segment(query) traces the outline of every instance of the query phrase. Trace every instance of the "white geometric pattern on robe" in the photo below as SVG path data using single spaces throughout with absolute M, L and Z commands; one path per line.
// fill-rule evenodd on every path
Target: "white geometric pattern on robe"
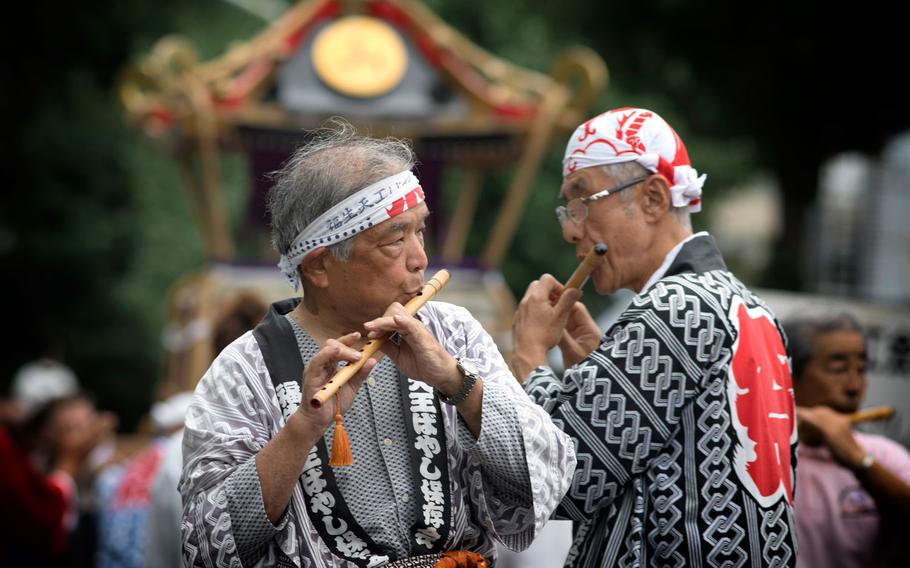
M 566 566 L 593 568 L 633 566 L 787 566 L 795 563 L 796 538 L 791 506 L 783 499 L 770 508 L 762 508 L 739 483 L 732 464 L 737 438 L 732 425 L 726 381 L 736 331 L 727 315 L 733 296 L 741 298 L 746 305 L 768 307 L 725 269 L 665 277 L 636 298 L 604 336 L 598 350 L 566 372 L 561 380 L 548 367 L 535 368 L 524 385 L 528 392 L 576 442 L 577 467 L 569 492 L 556 513 L 576 520 L 577 530 Z M 791 463 L 795 465 L 795 443 L 791 444 Z
M 184 502 L 183 541 L 186 566 L 239 566 L 268 566 L 289 560 L 295 565 L 319 568 L 355 566 L 332 555 L 322 543 L 305 510 L 300 483 L 295 487 L 287 513 L 274 528 L 262 509 L 244 512 L 244 522 L 257 522 L 273 531 L 259 547 L 246 543 L 252 550 L 240 551 L 234 534 L 226 488 L 231 475 L 255 472 L 254 457 L 285 424 L 273 385 L 253 333 L 248 333 L 226 347 L 200 381 L 187 418 L 184 442 L 184 473 L 180 488 Z M 508 489 L 497 495 L 503 473 L 494 456 L 509 440 L 492 439 L 482 427 L 480 439 L 474 440 L 451 405 L 442 405 L 452 491 L 452 523 L 446 549 L 474 549 L 492 558 L 494 538 L 512 550 L 526 549 L 565 494 L 576 461 L 570 439 L 556 427 L 548 415 L 528 398 L 510 372 L 489 335 L 465 309 L 439 302 L 429 302 L 420 312 L 421 319 L 448 352 L 467 359 L 477 367 L 486 389 L 501 391 L 509 401 L 511 413 L 518 418 L 526 464 L 522 469 L 531 489 L 533 507 L 518 506 Z

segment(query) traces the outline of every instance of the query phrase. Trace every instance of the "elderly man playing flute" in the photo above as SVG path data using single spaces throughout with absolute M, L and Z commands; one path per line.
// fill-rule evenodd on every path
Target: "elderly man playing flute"
M 189 566 L 419 567 L 483 565 L 494 560 L 494 540 L 516 551 L 528 546 L 566 492 L 575 461 L 572 443 L 523 392 L 490 337 L 464 308 L 430 301 L 413 317 L 402 307 L 423 288 L 427 263 L 423 240 L 428 209 L 415 175 L 413 150 L 401 140 L 357 137 L 351 126 L 341 121 L 298 150 L 278 174 L 269 198 L 274 244 L 282 257 L 280 267 L 303 298 L 275 303 L 261 324 L 224 349 L 200 381 L 186 421 L 182 483 L 184 563 Z M 358 363 L 365 342 L 395 333 L 325 404 L 311 403 L 342 363 Z M 328 453 L 342 438 L 337 415 L 354 456 L 351 466 L 329 467 Z
M 788 347 L 792 362 L 800 444 L 798 454 L 796 518 L 801 548 L 796 567 L 838 566 L 844 568 L 907 565 L 906 529 L 910 514 L 910 454 L 905 447 L 883 436 L 854 432 L 852 424 L 866 413 L 857 412 L 865 396 L 867 351 L 863 329 L 852 316 L 844 313 L 792 318 L 783 324 L 790 340 Z
M 615 324 L 603 334 L 579 300 L 579 289 L 566 289 L 549 274 L 530 284 L 515 316 L 513 369 L 533 397 L 575 441 L 578 464 L 568 493 L 557 513 L 575 520 L 575 537 L 566 565 L 590 568 L 621 566 L 792 566 L 797 552 L 792 507 L 796 441 L 793 394 L 783 335 L 771 310 L 727 270 L 711 235 L 692 232 L 689 214 L 700 209 L 703 179 L 693 168 L 680 137 L 659 115 L 646 109 L 624 108 L 607 112 L 580 125 L 568 141 L 558 212 L 564 238 L 581 260 L 599 242 L 608 248 L 590 275 L 597 293 L 606 294 L 623 287 L 637 293 Z M 547 351 L 558 344 L 567 368 L 561 377 L 546 365 Z

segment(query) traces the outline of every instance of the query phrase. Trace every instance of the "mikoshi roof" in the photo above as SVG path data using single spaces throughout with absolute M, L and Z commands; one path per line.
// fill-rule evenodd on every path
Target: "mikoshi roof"
M 605 85 L 606 67 L 595 53 L 579 48 L 569 52 L 554 66 L 552 76 L 523 68 L 486 52 L 415 0 L 383 0 L 352 2 L 333 0 L 308 0 L 297 3 L 251 39 L 238 43 L 210 61 L 200 61 L 189 41 L 178 36 L 165 37 L 126 71 L 120 84 L 121 99 L 130 116 L 149 134 L 162 135 L 176 129 L 190 135 L 202 128 L 195 116 L 204 111 L 212 112 L 223 135 L 228 126 L 287 131 L 316 127 L 328 116 L 342 114 L 380 134 L 390 130 L 382 125 L 394 121 L 396 135 L 413 137 L 506 134 L 527 131 L 540 109 L 547 92 L 556 89 L 567 91 L 569 101 L 557 121 L 565 129 L 573 128 L 584 117 L 579 113 Z M 337 91 L 314 58 L 314 45 L 331 24 L 346 18 L 370 19 L 391 28 L 399 38 L 408 70 L 399 82 L 385 92 L 363 97 Z M 362 59 L 393 51 L 391 44 L 368 45 L 384 39 L 378 33 L 349 48 Z M 569 81 L 578 89 L 570 92 Z
M 556 131 L 570 131 L 586 117 L 587 107 L 606 85 L 606 65 L 596 53 L 584 47 L 571 48 L 556 61 L 549 74 L 526 69 L 495 56 L 470 41 L 416 0 L 305 0 L 296 4 L 257 34 L 208 61 L 201 61 L 189 41 L 176 35 L 165 37 L 124 71 L 118 89 L 130 121 L 175 152 L 189 185 L 197 219 L 211 259 L 230 260 L 235 251 L 221 192 L 218 152 L 223 148 L 286 155 L 331 116 L 344 116 L 361 131 L 377 137 L 389 135 L 414 139 L 423 160 L 461 164 L 475 171 L 470 174 L 443 248 L 444 260 L 460 260 L 484 171 L 515 162 L 514 173 L 481 262 L 490 267 L 499 265 L 510 243 L 541 160 Z

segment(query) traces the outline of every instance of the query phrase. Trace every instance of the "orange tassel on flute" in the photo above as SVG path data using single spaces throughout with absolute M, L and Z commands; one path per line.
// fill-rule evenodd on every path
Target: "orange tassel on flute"
M 850 422 L 854 424 L 862 422 L 886 419 L 891 417 L 894 413 L 894 409 L 889 406 L 878 406 L 861 410 L 847 415 Z

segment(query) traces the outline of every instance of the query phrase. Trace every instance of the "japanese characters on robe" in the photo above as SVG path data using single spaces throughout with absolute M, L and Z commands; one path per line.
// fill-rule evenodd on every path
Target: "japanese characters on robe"
M 370 399 L 370 427 L 350 426 L 351 410 L 345 415 L 345 427 L 351 440 L 355 464 L 349 468 L 328 468 L 324 442 L 311 451 L 286 513 L 274 527 L 265 515 L 254 456 L 281 430 L 300 403 L 299 381 L 280 382 L 276 390 L 254 332 L 243 335 L 220 354 L 199 383 L 184 431 L 183 521 L 184 563 L 188 566 L 287 565 L 321 567 L 374 566 L 390 560 L 441 550 L 465 549 L 477 551 L 492 559 L 495 554 L 494 539 L 515 550 L 526 549 L 563 497 L 576 462 L 571 441 L 521 389 L 487 332 L 461 307 L 430 301 L 417 315 L 449 353 L 475 364 L 483 381 L 482 424 L 480 436 L 475 440 L 453 406 L 438 402 L 431 387 L 415 378 L 402 377 L 388 358 L 383 358 L 359 390 L 354 408 L 363 397 L 374 396 L 378 388 L 391 388 L 400 401 L 387 405 L 395 414 L 382 414 L 386 399 Z M 369 526 L 355 511 L 369 511 L 349 497 L 365 492 L 381 493 L 382 483 L 396 471 L 390 462 L 380 460 L 368 488 L 347 483 L 352 468 L 367 467 L 371 454 L 359 448 L 386 450 L 393 440 L 411 440 L 404 464 L 415 473 L 407 504 L 400 493 L 363 498 L 380 498 L 392 513 L 378 525 Z M 383 544 L 381 533 L 394 540 L 398 526 L 403 527 L 398 545 L 406 551 L 395 556 L 395 546 Z M 394 437 L 379 433 L 397 418 L 405 426 Z M 406 518 L 408 509 L 417 499 L 422 503 L 415 518 Z M 330 443 L 334 425 L 324 436 Z
M 548 367 L 537 367 L 525 383 L 526 390 L 576 442 L 578 464 L 568 493 L 556 514 L 575 520 L 575 537 L 566 565 L 588 568 L 622 566 L 793 566 L 797 549 L 792 503 L 796 458 L 795 408 L 784 336 L 770 309 L 727 270 L 711 236 L 701 233 L 685 243 L 662 276 L 635 297 L 613 326 L 606 331 L 597 350 L 559 377 Z

